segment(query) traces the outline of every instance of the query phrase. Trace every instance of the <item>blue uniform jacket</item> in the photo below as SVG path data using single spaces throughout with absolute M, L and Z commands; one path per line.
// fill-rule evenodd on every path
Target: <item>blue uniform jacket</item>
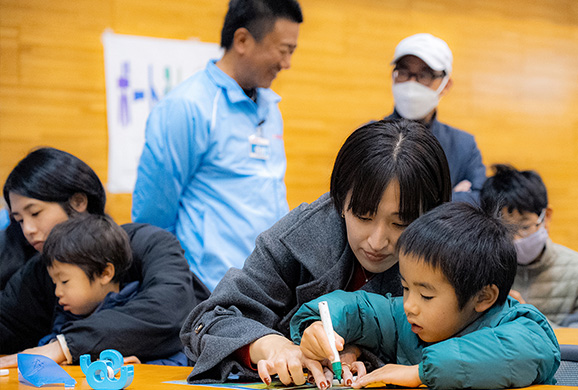
M 132 215 L 133 221 L 153 224 L 168 230 L 176 235 L 184 249 L 190 268 L 211 291 L 230 267 L 241 267 L 254 248 L 257 235 L 267 229 L 288 212 L 284 179 L 286 164 L 283 137 L 283 124 L 278 105 L 280 97 L 271 90 L 258 88 L 256 103 L 247 96 L 237 82 L 218 68 L 214 61 L 210 61 L 206 68 L 186 80 L 169 93 L 153 110 L 148 118 L 143 152 L 140 160 L 133 198 Z M 251 157 L 251 147 L 259 149 L 259 155 L 267 155 L 266 159 Z M 252 143 L 250 137 L 260 134 L 263 143 Z
M 496 305 L 454 337 L 438 343 L 424 343 L 411 330 L 403 309 L 403 298 L 379 295 L 360 291 L 353 292 L 335 291 L 301 306 L 291 321 L 291 335 L 293 340 L 298 343 L 304 330 L 311 322 L 319 320 L 318 301 L 327 300 L 334 329 L 348 343 L 356 344 L 382 356 L 384 361 L 405 365 L 419 365 L 420 378 L 425 385 L 434 389 L 463 388 L 498 388 L 525 387 L 534 384 L 554 384 L 554 375 L 560 363 L 560 352 L 556 337 L 545 316 L 531 305 L 523 305 L 509 297 L 504 305 Z

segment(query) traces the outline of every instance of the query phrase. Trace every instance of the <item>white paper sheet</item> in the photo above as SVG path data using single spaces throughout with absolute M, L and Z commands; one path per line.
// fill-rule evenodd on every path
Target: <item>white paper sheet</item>
M 134 187 L 138 163 L 144 143 L 144 134 L 147 117 L 152 108 L 161 99 L 176 85 L 204 67 L 209 59 L 222 57 L 222 50 L 217 43 L 206 43 L 195 40 L 177 40 L 116 34 L 106 30 L 102 36 L 104 50 L 108 130 L 109 140 L 108 173 L 107 190 L 112 193 L 131 193 Z

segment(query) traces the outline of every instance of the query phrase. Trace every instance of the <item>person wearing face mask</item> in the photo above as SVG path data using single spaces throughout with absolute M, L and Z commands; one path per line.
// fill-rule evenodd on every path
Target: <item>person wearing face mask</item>
M 512 224 L 515 230 L 515 243 L 517 254 L 518 268 L 511 295 L 535 306 L 555 325 L 567 325 L 567 319 L 578 314 L 578 253 L 561 245 L 553 243 L 548 234 L 548 228 L 551 222 L 552 210 L 548 204 L 547 190 L 539 174 L 532 170 L 520 171 L 509 165 L 497 164 L 492 167 L 496 174 L 486 180 L 481 190 L 480 200 L 483 208 L 489 211 L 500 211 L 504 220 Z
M 431 131 L 441 144 L 447 157 L 452 183 L 454 201 L 465 201 L 475 204 L 479 202 L 479 191 L 486 178 L 486 170 L 482 160 L 480 151 L 473 136 L 463 131 L 440 122 L 437 118 L 437 107 L 441 98 L 447 94 L 452 87 L 453 81 L 451 77 L 453 57 L 451 50 L 445 41 L 430 34 L 423 33 L 410 36 L 402 40 L 396 47 L 393 60 L 392 89 L 395 104 L 394 112 L 385 119 L 395 119 L 404 118 L 421 122 Z

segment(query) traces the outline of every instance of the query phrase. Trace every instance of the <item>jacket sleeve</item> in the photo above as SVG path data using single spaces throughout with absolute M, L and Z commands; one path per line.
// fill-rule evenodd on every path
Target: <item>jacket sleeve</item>
M 199 167 L 207 143 L 208 133 L 199 130 L 194 106 L 181 99 L 166 99 L 159 103 L 149 116 L 145 133 L 145 143 L 139 163 L 136 184 L 133 192 L 132 219 L 135 222 L 149 223 L 166 229 L 174 233 L 179 205 L 179 200 L 184 189 Z
M 63 327 L 62 331 L 71 353 L 74 363 L 78 364 L 80 355 L 88 353 L 96 359 L 102 350 L 113 347 L 125 356 L 136 355 L 142 362 L 173 355 L 182 350 L 178 335 L 184 320 L 195 304 L 195 295 L 192 282 L 192 274 L 189 270 L 178 240 L 170 233 L 154 226 L 133 224 L 123 226 L 129 234 L 133 251 L 133 279 L 141 279 L 141 285 L 136 297 L 124 305 L 97 312 L 85 319 L 72 322 Z
M 535 384 L 554 384 L 554 375 L 560 363 L 560 353 L 557 340 L 545 317 L 535 310 L 529 310 L 529 314 L 513 318 L 504 318 L 497 327 L 486 327 L 463 336 L 450 339 L 423 349 L 423 359 L 419 366 L 420 378 L 424 384 L 433 389 L 464 388 L 484 389 L 493 388 L 510 388 L 525 387 Z
M 268 231 L 257 237 L 256 248 L 246 261 L 242 270 L 231 267 L 209 298 L 194 309 L 186 320 L 181 332 L 181 339 L 188 357 L 194 362 L 194 370 L 187 380 L 199 383 L 225 382 L 230 373 L 238 374 L 242 378 L 250 381 L 259 379 L 256 372 L 244 366 L 237 358 L 235 351 L 268 334 L 277 334 L 287 337 L 288 323 L 283 322 L 295 306 L 296 289 L 302 270 L 300 264 L 293 259 L 288 251 L 276 238 L 276 234 Z
M 468 140 L 467 144 L 464 143 L 461 147 L 460 153 L 464 156 L 463 163 L 463 171 L 465 175 L 464 179 L 470 181 L 471 185 L 471 192 L 454 192 L 452 195 L 452 201 L 465 201 L 474 204 L 479 204 L 480 191 L 486 179 L 486 168 L 482 160 L 482 156 L 474 137 L 468 134 Z
M 375 355 L 385 356 L 386 361 L 395 361 L 395 348 L 397 337 L 391 296 L 383 296 L 363 291 L 347 292 L 339 290 L 322 296 L 301 306 L 291 321 L 291 337 L 294 342 L 299 344 L 304 331 L 312 322 L 320 320 L 318 305 L 320 301 L 327 301 L 334 331 L 342 337 L 347 344 L 354 344 L 365 349 Z
M 4 290 L 0 292 L 0 354 L 10 354 L 22 351 L 24 349 L 37 346 L 40 339 L 50 332 L 56 299 L 54 293 L 54 286 L 45 268 L 40 261 L 40 254 L 32 258 L 10 278 Z

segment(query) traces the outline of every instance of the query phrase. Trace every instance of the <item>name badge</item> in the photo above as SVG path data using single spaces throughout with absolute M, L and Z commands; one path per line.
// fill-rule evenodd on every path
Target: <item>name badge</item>
M 270 141 L 267 139 L 256 134 L 252 134 L 254 135 L 249 136 L 250 150 L 249 156 L 252 158 L 263 160 L 268 160 L 270 153 Z

